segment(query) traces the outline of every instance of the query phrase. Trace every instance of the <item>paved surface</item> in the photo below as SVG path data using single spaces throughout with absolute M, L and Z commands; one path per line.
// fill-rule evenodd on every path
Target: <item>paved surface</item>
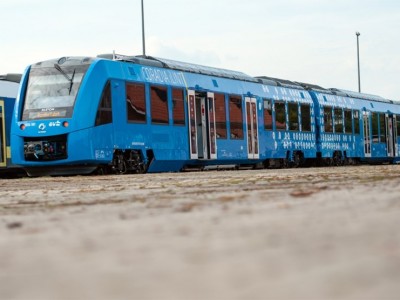
M 116 176 L 27 178 L 10 180 L 0 180 L 0 299 L 272 299 L 400 299 L 400 166 L 359 166 L 354 167 L 177 173 Z

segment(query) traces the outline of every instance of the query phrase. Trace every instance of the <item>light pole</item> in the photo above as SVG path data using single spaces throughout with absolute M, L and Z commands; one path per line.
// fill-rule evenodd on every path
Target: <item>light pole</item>
M 145 44 L 145 35 L 144 18 L 144 7 L 143 0 L 141 0 L 142 19 L 142 38 L 143 52 L 143 56 L 146 57 Z
M 357 53 L 358 69 L 358 89 L 359 93 L 361 93 L 361 89 L 360 76 L 360 66 L 359 49 L 359 39 L 360 33 L 358 32 L 356 32 L 357 40 Z

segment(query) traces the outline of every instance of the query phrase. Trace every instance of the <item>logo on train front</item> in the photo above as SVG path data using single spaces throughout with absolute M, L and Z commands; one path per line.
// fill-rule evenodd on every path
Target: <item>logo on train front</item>
M 42 124 L 39 124 L 38 128 L 40 131 L 44 131 L 46 129 L 46 125 L 44 123 L 40 123 Z

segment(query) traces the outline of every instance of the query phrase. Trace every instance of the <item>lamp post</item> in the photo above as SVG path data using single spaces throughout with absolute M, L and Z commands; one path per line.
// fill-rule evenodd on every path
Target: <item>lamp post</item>
M 143 52 L 143 56 L 146 57 L 145 42 L 145 36 L 144 19 L 144 7 L 143 0 L 141 0 L 142 19 L 142 38 Z
M 361 93 L 361 89 L 360 76 L 360 66 L 359 49 L 359 39 L 360 33 L 358 32 L 356 32 L 357 40 L 357 53 L 358 69 L 358 89 L 359 93 Z

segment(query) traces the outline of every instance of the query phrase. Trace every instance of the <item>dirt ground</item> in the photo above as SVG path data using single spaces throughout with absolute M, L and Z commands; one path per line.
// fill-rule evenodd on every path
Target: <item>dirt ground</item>
M 358 166 L 348 167 L 273 170 L 226 171 L 111 176 L 91 176 L 0 179 L 0 299 L 219 299 L 400 299 L 400 166 Z

